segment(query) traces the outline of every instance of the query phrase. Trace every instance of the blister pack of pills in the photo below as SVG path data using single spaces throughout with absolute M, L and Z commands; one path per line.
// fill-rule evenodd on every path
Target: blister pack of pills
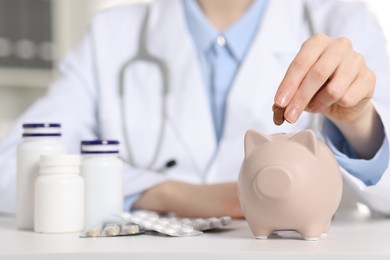
M 158 213 L 151 211 L 140 210 L 129 213 L 123 213 L 121 216 L 123 220 L 127 222 L 131 222 L 137 224 L 146 230 L 152 230 L 166 235 L 179 237 L 184 236 L 194 236 L 199 235 L 208 230 L 221 228 L 228 225 L 232 222 L 232 218 L 228 216 L 217 218 L 216 217 L 205 219 L 199 218 L 195 219 L 183 218 L 178 218 L 173 215 L 164 215 L 160 216 Z
M 95 226 L 93 227 L 87 227 L 80 233 L 79 237 L 83 238 L 87 238 L 87 237 L 91 238 L 106 237 L 129 236 L 135 235 L 142 234 L 146 231 L 138 225 L 137 224 L 129 223 L 108 223 L 106 224 L 105 224 L 100 227 Z

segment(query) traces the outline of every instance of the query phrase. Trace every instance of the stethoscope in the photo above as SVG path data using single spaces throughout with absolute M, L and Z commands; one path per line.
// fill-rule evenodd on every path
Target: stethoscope
M 158 158 L 161 153 L 163 141 L 167 126 L 167 104 L 169 89 L 169 81 L 168 68 L 166 64 L 163 60 L 149 52 L 146 46 L 147 34 L 147 28 L 149 17 L 149 4 L 146 4 L 145 14 L 142 22 L 139 36 L 138 49 L 135 55 L 122 66 L 119 77 L 119 90 L 120 114 L 122 122 L 122 132 L 125 146 L 128 156 L 128 162 L 131 167 L 149 170 L 153 170 L 158 172 L 162 172 L 166 169 L 175 166 L 178 162 L 174 159 L 168 160 L 165 164 L 156 169 L 155 165 Z M 131 149 L 131 143 L 128 136 L 128 128 L 125 104 L 125 87 L 126 71 L 138 62 L 145 62 L 154 65 L 160 73 L 162 81 L 162 95 L 161 93 L 162 105 L 161 114 L 162 120 L 159 129 L 157 143 L 150 161 L 146 166 L 141 166 L 135 162 L 134 155 Z M 310 35 L 314 35 L 315 32 L 312 19 L 306 2 L 304 2 L 304 15 L 307 21 L 308 28 Z M 316 117 L 312 115 L 310 125 L 314 126 L 316 123 Z
M 172 159 L 168 161 L 162 166 L 155 170 L 155 165 L 162 149 L 163 139 L 166 131 L 167 123 L 167 100 L 169 89 L 168 67 L 164 61 L 149 52 L 146 46 L 147 28 L 149 17 L 149 5 L 147 5 L 139 36 L 138 49 L 134 57 L 133 57 L 124 64 L 120 71 L 119 83 L 120 109 L 122 124 L 122 129 L 124 142 L 128 157 L 127 161 L 131 167 L 161 172 L 166 169 L 176 165 L 176 160 Z M 128 136 L 128 128 L 124 98 L 125 96 L 125 87 L 126 71 L 138 62 L 145 62 L 154 65 L 160 73 L 162 81 L 162 103 L 161 114 L 162 120 L 159 129 L 157 143 L 150 161 L 146 166 L 142 166 L 136 163 L 131 147 L 131 143 Z

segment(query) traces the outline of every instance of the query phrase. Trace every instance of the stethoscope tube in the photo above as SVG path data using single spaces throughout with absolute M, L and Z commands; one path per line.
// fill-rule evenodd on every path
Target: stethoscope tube
M 157 160 L 162 150 L 163 141 L 167 125 L 167 100 L 169 89 L 168 67 L 161 59 L 149 53 L 146 46 L 148 19 L 149 21 L 149 5 L 146 3 L 146 9 L 140 32 L 137 53 L 121 67 L 119 78 L 119 96 L 121 120 L 122 124 L 122 133 L 125 147 L 127 152 L 129 165 L 135 168 L 139 168 L 148 170 L 152 170 L 155 166 Z M 160 72 L 162 83 L 162 94 L 161 123 L 156 146 L 152 158 L 149 163 L 145 166 L 138 165 L 135 160 L 133 152 L 131 149 L 131 142 L 128 137 L 129 133 L 125 102 L 125 94 L 126 71 L 138 62 L 146 62 L 155 65 Z M 167 162 L 170 168 L 176 164 L 175 159 Z M 163 169 L 154 169 L 157 171 L 162 171 Z M 169 168 L 167 165 L 164 169 Z M 169 162 L 174 161 L 174 164 Z

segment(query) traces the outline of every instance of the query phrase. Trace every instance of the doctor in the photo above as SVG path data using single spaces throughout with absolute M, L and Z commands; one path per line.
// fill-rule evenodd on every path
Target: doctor
M 377 23 L 362 4 L 341 2 L 336 0 L 303 1 L 261 0 L 157 0 L 149 4 L 123 6 L 107 10 L 95 16 L 88 31 L 79 46 L 70 53 L 60 67 L 61 75 L 53 84 L 46 95 L 24 114 L 0 145 L 0 164 L 2 171 L 0 178 L 0 206 L 2 211 L 13 213 L 15 201 L 15 160 L 16 148 L 21 139 L 21 123 L 26 122 L 58 122 L 62 124 L 64 141 L 71 152 L 77 152 L 81 140 L 101 138 L 121 140 L 121 156 L 130 164 L 124 175 L 126 208 L 143 208 L 161 211 L 173 211 L 180 215 L 201 217 L 227 215 L 242 217 L 237 197 L 236 181 L 243 156 L 243 138 L 247 129 L 253 128 L 269 134 L 280 132 L 295 132 L 309 127 L 317 129 L 334 152 L 343 170 L 345 183 L 354 193 L 356 198 L 378 213 L 390 214 L 390 182 L 388 137 L 390 126 L 390 73 L 385 50 L 385 41 Z M 272 121 L 272 105 L 286 108 L 285 117 L 288 122 L 277 128 Z

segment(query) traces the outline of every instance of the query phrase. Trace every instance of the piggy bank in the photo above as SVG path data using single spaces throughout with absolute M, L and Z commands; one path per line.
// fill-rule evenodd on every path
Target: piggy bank
M 331 220 L 339 205 L 342 194 L 342 179 L 338 164 L 333 154 L 327 146 L 317 138 L 311 129 L 294 134 L 277 134 L 268 136 L 249 129 L 245 137 L 245 158 L 241 167 L 238 183 L 238 193 L 241 207 L 246 219 L 255 238 L 266 239 L 273 231 L 288 230 L 297 230 L 305 240 L 318 240 L 322 234 L 326 234 L 330 228 Z

